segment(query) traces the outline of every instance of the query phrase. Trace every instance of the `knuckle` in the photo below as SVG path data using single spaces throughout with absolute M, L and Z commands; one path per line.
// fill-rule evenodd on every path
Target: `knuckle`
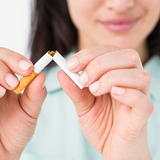
M 154 110 L 154 105 L 152 101 L 150 99 L 149 101 L 149 110 L 150 116 L 153 112 Z
M 148 84 L 147 85 L 151 83 L 151 78 L 149 72 L 143 69 L 141 69 L 139 73 L 141 81 L 144 83 L 146 84 L 144 85 Z
M 8 61 L 13 59 L 15 56 L 15 52 L 5 48 L 1 47 L 0 48 L 0 52 L 2 55 L 6 55 L 1 57 L 3 57 L 2 60 L 5 56 L 5 58 L 4 60 Z
M 7 55 L 6 53 L 5 60 L 6 61 L 10 62 L 17 61 L 19 59 L 23 58 L 24 56 L 16 52 L 6 49 L 5 48 Z
M 6 71 L 7 68 L 5 67 L 7 67 L 5 63 L 1 60 L 0 61 L 0 67 L 1 71 L 0 72 L 3 73 L 5 72 L 3 71 Z M 6 70 L 4 70 L 4 69 L 5 69 Z
M 133 49 L 127 49 L 125 52 L 125 53 L 128 57 L 128 59 L 134 63 L 138 63 L 140 60 L 140 59 L 139 55 L 137 51 Z
M 115 45 L 110 45 L 112 46 L 109 46 L 111 51 L 112 53 L 112 51 L 116 51 L 120 49 L 119 47 Z
M 94 49 L 92 48 L 87 48 L 86 51 L 87 49 L 87 54 L 90 58 L 91 59 L 95 58 L 94 57 Z
M 109 71 L 107 74 L 107 84 L 108 82 L 111 86 L 113 84 L 114 80 L 114 76 L 112 71 Z
M 146 117 L 149 118 L 153 112 L 154 110 L 154 105 L 151 100 L 149 100 L 145 103 L 147 103 L 145 109 Z
M 13 61 L 14 58 L 12 53 L 11 52 L 7 54 L 6 59 L 8 61 Z
M 22 57 L 23 56 L 18 53 L 14 52 L 12 54 L 11 52 L 9 56 L 12 60 L 16 61 L 17 59 L 21 59 Z
M 94 68 L 95 72 L 100 72 L 102 69 L 102 65 L 103 63 L 101 59 L 100 58 L 96 58 L 93 62 L 92 64 L 92 68 Z
M 143 98 L 142 95 L 142 93 L 141 95 L 138 91 L 135 95 L 134 100 L 134 102 L 138 102 Z
M 0 60 L 0 69 L 3 64 L 2 60 Z

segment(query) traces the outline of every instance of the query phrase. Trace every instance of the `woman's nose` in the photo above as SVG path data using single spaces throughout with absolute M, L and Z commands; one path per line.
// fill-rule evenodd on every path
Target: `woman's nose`
M 135 5 L 135 0 L 106 0 L 105 3 L 106 7 L 110 10 L 112 10 L 119 13 L 124 12 L 125 12 L 130 9 Z

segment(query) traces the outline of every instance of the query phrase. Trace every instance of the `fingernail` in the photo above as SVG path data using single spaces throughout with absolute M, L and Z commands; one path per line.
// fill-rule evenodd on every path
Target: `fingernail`
M 83 87 L 88 81 L 89 80 L 86 72 L 83 72 L 79 79 L 79 82 Z
M 66 65 L 69 70 L 72 70 L 78 66 L 78 61 L 76 57 L 71 59 L 67 62 L 67 65 Z
M 112 87 L 111 93 L 112 92 L 113 94 L 120 95 L 124 95 L 126 90 L 124 88 L 116 87 Z
M 8 73 L 5 78 L 6 82 L 11 88 L 15 88 L 18 84 L 19 82 L 17 78 L 12 75 L 13 74 Z
M 4 90 L 4 88 L 0 86 L 0 97 L 1 97 L 5 94 L 6 90 L 5 88 Z
M 99 87 L 99 81 L 97 81 L 93 83 L 89 88 L 90 92 L 94 94 L 94 93 L 98 91 Z
M 26 71 L 33 65 L 28 62 L 24 60 L 20 60 L 19 63 L 19 67 L 22 71 Z

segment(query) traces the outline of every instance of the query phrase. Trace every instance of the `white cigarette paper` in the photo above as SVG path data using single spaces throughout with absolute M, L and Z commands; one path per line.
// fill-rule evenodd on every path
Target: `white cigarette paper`
M 15 89 L 14 90 L 15 93 L 18 94 L 34 79 L 49 63 L 53 60 L 52 58 L 52 54 L 51 52 L 47 52 L 44 56 L 39 59 L 34 66 L 34 69 L 30 75 L 23 77 L 22 78 L 19 82 L 19 83 Z M 53 53 L 54 55 L 54 52 Z
M 50 55 L 49 54 L 48 52 L 40 58 L 35 64 L 34 67 L 34 71 L 38 74 L 53 60 L 52 58 L 54 58 Z
M 65 57 L 62 57 L 60 53 L 57 51 L 53 57 L 52 57 L 54 61 L 58 64 L 65 73 L 75 82 L 80 89 L 81 89 L 85 88 L 78 82 L 78 80 L 80 76 L 78 73 L 74 73 L 69 71 L 66 66 L 66 62 L 68 62 L 63 58 Z

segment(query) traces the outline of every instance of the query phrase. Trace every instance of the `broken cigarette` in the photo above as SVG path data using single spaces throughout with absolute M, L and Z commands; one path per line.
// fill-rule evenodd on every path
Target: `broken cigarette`
M 49 63 L 53 60 L 53 57 L 56 52 L 51 51 L 51 52 L 49 51 L 43 56 L 35 63 L 33 72 L 28 76 L 22 77 L 22 79 L 20 80 L 18 85 L 14 90 L 15 93 L 18 94 L 34 79 Z
M 32 73 L 28 76 L 22 77 L 22 79 L 20 80 L 18 85 L 14 90 L 15 93 L 18 94 L 35 78 L 52 60 L 54 60 L 68 76 L 75 82 L 80 89 L 83 89 L 83 87 L 78 81 L 79 77 L 80 77 L 79 73 L 73 73 L 68 70 L 66 66 L 67 61 L 62 57 L 58 51 L 48 51 L 45 55 L 38 60 L 34 66 L 34 69 Z
M 58 64 L 65 73 L 73 80 L 80 89 L 81 89 L 85 88 L 78 82 L 78 80 L 80 76 L 80 74 L 78 73 L 74 73 L 68 70 L 66 66 L 67 61 L 62 56 L 58 51 L 56 51 L 53 57 L 52 57 L 54 61 Z

